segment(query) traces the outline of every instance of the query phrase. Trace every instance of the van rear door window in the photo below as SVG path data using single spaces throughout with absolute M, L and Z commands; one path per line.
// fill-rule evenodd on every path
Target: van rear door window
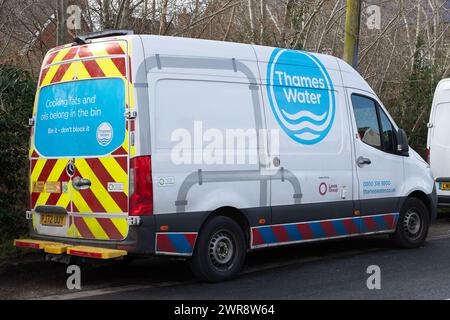
M 61 83 L 44 87 L 40 89 L 37 109 L 35 135 L 35 147 L 40 154 L 45 157 L 67 157 L 100 156 L 109 154 L 123 144 L 125 137 L 125 85 L 123 79 L 111 78 L 109 79 L 94 79 Z

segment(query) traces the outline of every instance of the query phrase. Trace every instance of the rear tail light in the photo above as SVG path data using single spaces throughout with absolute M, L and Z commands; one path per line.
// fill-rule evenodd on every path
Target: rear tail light
M 430 148 L 427 148 L 426 151 L 426 160 L 429 165 L 430 163 Z
M 147 216 L 153 214 L 153 190 L 152 185 L 151 162 L 151 156 L 143 156 L 139 157 L 133 158 L 130 161 L 130 209 L 129 216 Z

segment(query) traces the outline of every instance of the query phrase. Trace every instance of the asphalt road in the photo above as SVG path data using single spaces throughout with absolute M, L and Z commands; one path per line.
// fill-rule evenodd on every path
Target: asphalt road
M 450 299 L 450 218 L 443 218 L 431 227 L 428 240 L 423 247 L 412 250 L 402 250 L 394 248 L 385 236 L 372 237 L 305 245 L 300 246 L 262 251 L 249 254 L 243 274 L 237 279 L 223 283 L 209 284 L 195 281 L 186 263 L 182 261 L 151 259 L 137 260 L 128 265 L 93 266 L 81 265 L 82 277 L 82 290 L 68 290 L 66 286 L 66 265 L 43 261 L 40 255 L 32 254 L 23 258 L 10 261 L 0 267 L 0 299 L 183 299 L 376 299 Z M 368 290 L 366 283 L 368 277 L 367 268 L 372 265 L 380 266 L 381 273 L 381 290 Z

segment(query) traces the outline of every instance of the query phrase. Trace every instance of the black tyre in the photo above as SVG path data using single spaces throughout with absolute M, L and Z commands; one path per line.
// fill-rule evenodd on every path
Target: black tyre
M 422 245 L 427 236 L 429 227 L 429 213 L 427 208 L 423 202 L 416 198 L 408 198 L 405 203 L 401 211 L 397 225 L 396 232 L 390 237 L 396 245 L 402 248 L 416 248 Z
M 217 216 L 208 221 L 199 234 L 193 256 L 189 261 L 191 269 L 197 278 L 210 282 L 216 282 L 228 280 L 236 276 L 242 268 L 245 260 L 246 250 L 246 245 L 245 236 L 243 230 L 235 221 L 230 218 L 222 216 Z

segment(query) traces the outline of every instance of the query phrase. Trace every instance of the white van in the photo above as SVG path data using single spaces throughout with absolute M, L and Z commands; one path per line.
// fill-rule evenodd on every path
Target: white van
M 433 175 L 435 179 L 438 198 L 438 206 L 443 207 L 450 207 L 450 79 L 445 79 L 440 81 L 436 89 L 434 97 L 428 125 L 427 156 Z
M 389 234 L 398 245 L 408 248 L 420 246 L 427 236 L 429 224 L 436 214 L 434 182 L 428 165 L 408 146 L 405 132 L 397 127 L 371 88 L 353 68 L 335 57 L 305 52 L 233 43 L 144 35 L 123 35 L 119 34 L 99 34 L 77 39 L 77 43 L 54 49 L 47 54 L 42 67 L 33 116 L 30 155 L 30 211 L 26 213 L 30 228 L 30 239 L 16 239 L 15 246 L 41 249 L 54 258 L 58 255 L 103 259 L 118 259 L 128 255 L 164 255 L 188 259 L 197 277 L 210 281 L 228 280 L 237 274 L 243 265 L 246 252 L 263 248 L 308 242 L 376 234 Z

